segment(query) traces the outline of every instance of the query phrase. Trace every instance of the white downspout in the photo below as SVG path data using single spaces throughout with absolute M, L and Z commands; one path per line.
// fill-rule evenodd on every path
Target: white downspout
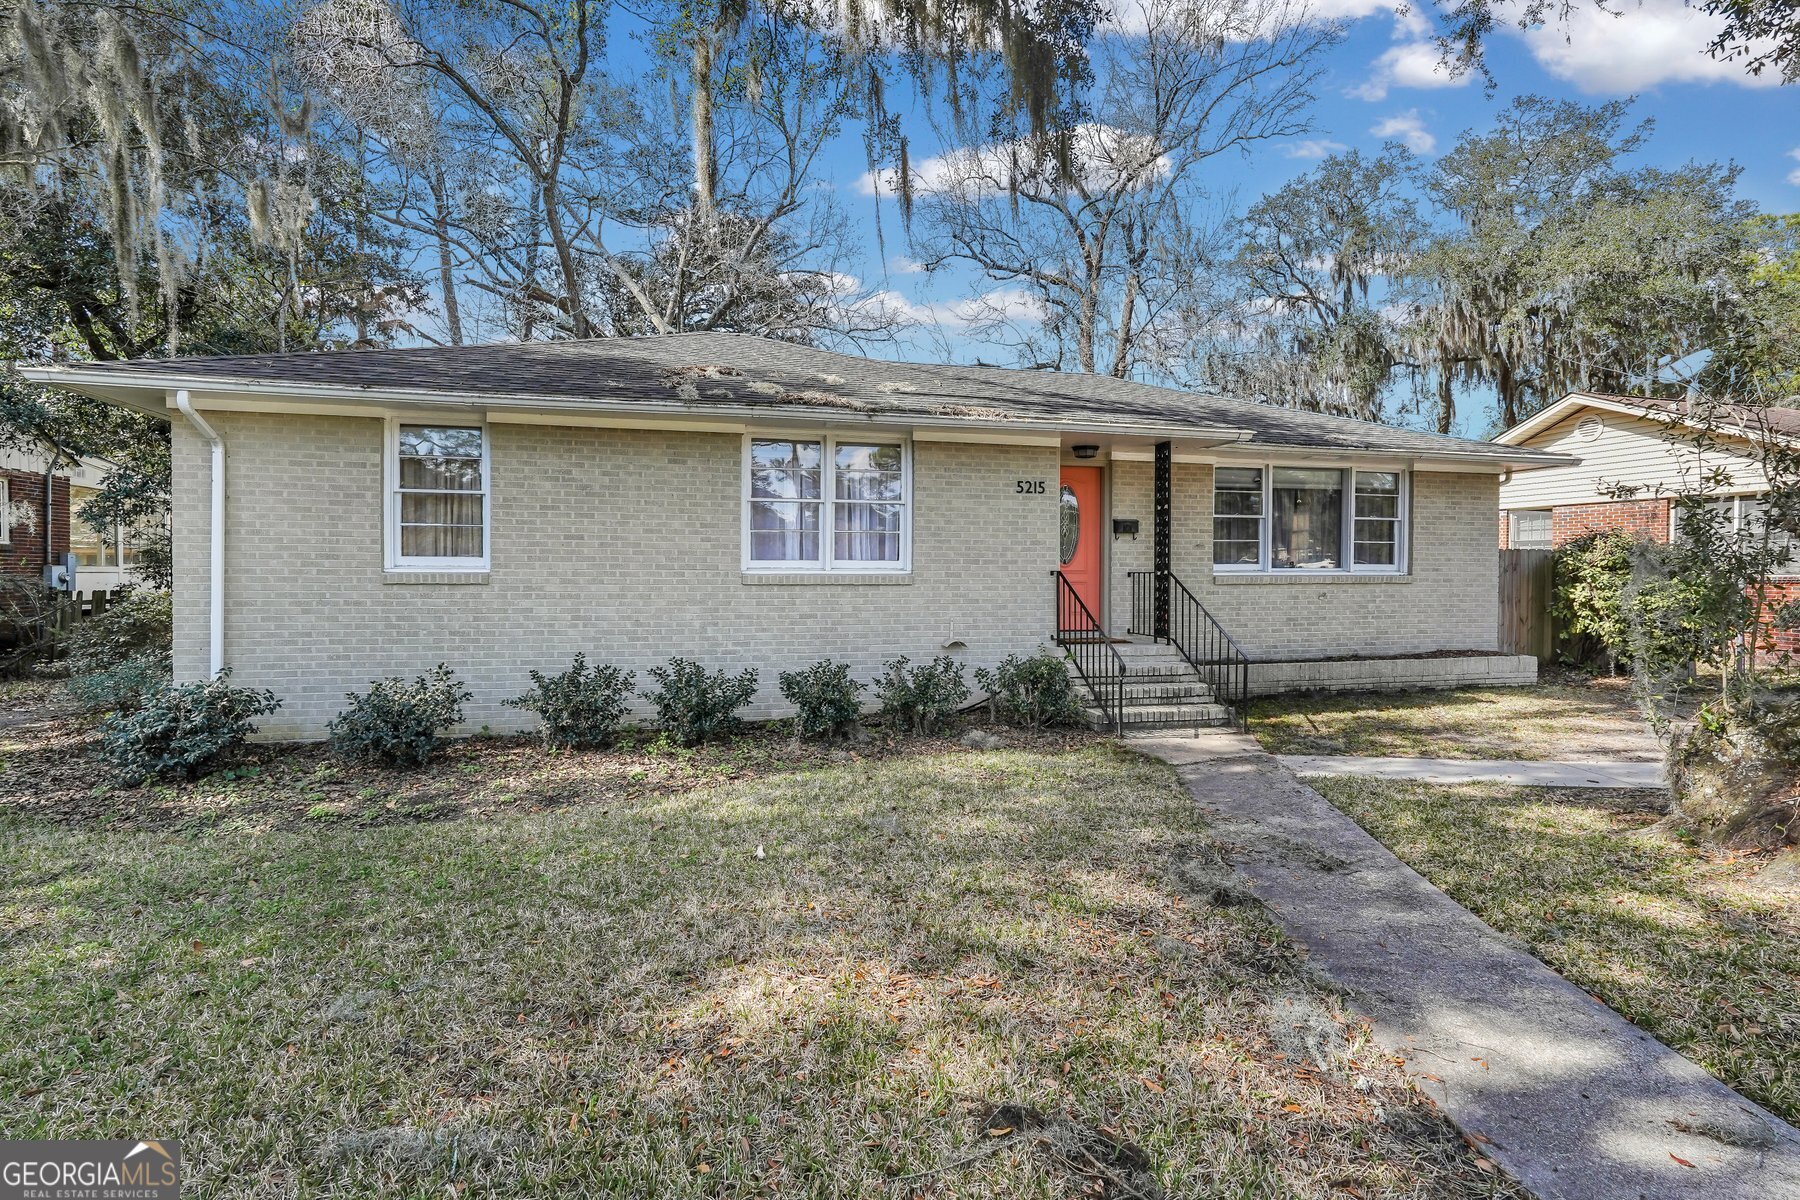
M 216 678 L 224 667 L 225 624 L 224 620 L 225 526 L 225 447 L 220 435 L 193 409 L 187 389 L 175 391 L 176 407 L 193 427 L 207 439 L 211 446 L 211 510 L 209 532 L 209 678 Z

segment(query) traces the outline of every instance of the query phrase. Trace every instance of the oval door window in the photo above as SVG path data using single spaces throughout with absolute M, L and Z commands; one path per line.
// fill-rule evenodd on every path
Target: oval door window
M 1067 565 L 1074 558 L 1078 547 L 1080 532 L 1079 502 L 1072 488 L 1065 484 L 1061 486 L 1060 499 L 1061 563 Z

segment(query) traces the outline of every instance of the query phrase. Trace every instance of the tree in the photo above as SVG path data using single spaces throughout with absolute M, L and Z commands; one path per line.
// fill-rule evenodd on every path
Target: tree
M 1206 290 L 1216 275 L 1215 236 L 1202 215 L 1210 199 L 1202 174 L 1210 159 L 1305 130 L 1318 52 L 1338 38 L 1336 27 L 1312 23 L 1283 0 L 1226 0 L 1205 4 L 1150 0 L 1142 33 L 1111 33 L 1096 46 L 1094 99 L 1040 135 L 1014 120 L 1008 96 L 986 107 L 991 119 L 977 126 L 967 105 L 958 146 L 918 171 L 887 178 L 890 188 L 915 199 L 914 254 L 929 272 L 967 263 L 992 284 L 1021 288 L 1029 298 L 1025 351 L 1037 363 L 1125 377 L 1141 370 L 1168 373 L 1217 311 L 1217 299 Z
M 1217 390 L 1287 406 L 1375 420 L 1381 419 L 1395 369 L 1412 366 L 1400 328 L 1384 300 L 1408 276 L 1430 233 L 1415 196 L 1417 163 L 1406 149 L 1392 145 L 1372 159 L 1353 151 L 1326 158 L 1314 169 L 1254 204 L 1237 226 L 1241 240 L 1233 266 L 1240 288 L 1235 319 L 1202 350 L 1200 380 Z

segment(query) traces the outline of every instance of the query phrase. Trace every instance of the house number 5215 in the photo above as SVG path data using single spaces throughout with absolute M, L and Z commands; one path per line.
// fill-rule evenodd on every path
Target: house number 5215
M 1042 480 L 1027 480 L 1021 479 L 1016 481 L 1016 493 L 1021 494 L 1044 494 L 1046 490 L 1046 482 Z

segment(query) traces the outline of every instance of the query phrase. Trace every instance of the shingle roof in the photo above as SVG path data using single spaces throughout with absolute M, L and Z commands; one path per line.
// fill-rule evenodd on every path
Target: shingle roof
M 657 401 L 701 408 L 708 406 L 841 409 L 877 416 L 1029 421 L 1097 430 L 1138 426 L 1245 430 L 1252 445 L 1520 459 L 1520 449 L 1087 374 L 888 362 L 741 334 L 689 333 L 663 337 L 168 359 L 80 365 L 83 379 L 160 385 L 168 379 L 215 387 L 233 383 L 388 392 L 408 391 L 617 403 Z
M 1708 413 L 1704 400 L 1699 408 L 1716 424 L 1726 427 L 1747 425 L 1751 430 L 1763 430 L 1787 436 L 1800 436 L 1800 409 L 1779 406 L 1753 407 L 1731 404 L 1715 404 Z M 1640 408 L 1649 413 L 1667 416 L 1685 417 L 1695 413 L 1695 406 L 1688 401 L 1604 393 L 1578 393 Z

